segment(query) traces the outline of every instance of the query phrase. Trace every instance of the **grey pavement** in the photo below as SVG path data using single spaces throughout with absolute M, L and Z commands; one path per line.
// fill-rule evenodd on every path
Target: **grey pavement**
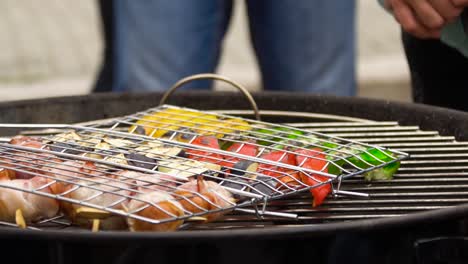
M 0 66 L 0 100 L 4 101 L 68 95 L 88 94 L 95 77 L 96 71 L 100 62 L 102 45 L 95 1 L 91 0 L 74 1 L 70 0 L 1 0 L 0 5 Z M 358 66 L 359 96 L 404 101 L 410 101 L 408 72 L 399 37 L 399 28 L 390 16 L 377 5 L 376 0 L 358 0 L 357 20 L 358 46 Z M 252 50 L 249 43 L 243 2 L 237 0 L 232 24 L 225 41 L 225 46 L 218 72 L 235 80 L 254 90 L 259 86 L 259 76 Z M 228 89 L 221 84 L 217 84 L 216 89 Z

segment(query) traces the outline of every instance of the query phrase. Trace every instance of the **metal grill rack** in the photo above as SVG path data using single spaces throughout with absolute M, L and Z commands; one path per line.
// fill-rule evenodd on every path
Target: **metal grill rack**
M 265 153 L 281 150 L 285 154 L 299 154 L 293 150 L 304 150 L 317 148 L 321 150 L 312 150 L 313 153 L 326 153 L 327 168 L 330 165 L 336 166 L 340 171 L 340 175 L 335 175 L 319 170 L 308 170 L 301 167 L 302 163 L 292 167 L 284 164 L 273 164 L 300 171 L 304 171 L 332 178 L 343 178 L 363 173 L 388 164 L 409 157 L 406 153 L 400 151 L 347 139 L 318 132 L 308 131 L 290 126 L 263 122 L 215 113 L 205 112 L 198 110 L 167 105 L 162 106 L 105 122 L 96 122 L 93 126 L 112 131 L 123 131 L 135 134 L 143 134 L 166 144 L 183 144 L 182 141 L 192 145 L 199 136 L 215 136 L 224 143 L 221 149 L 208 149 L 199 145 L 195 146 L 211 153 L 221 154 L 239 158 L 268 162 L 270 161 L 261 157 Z M 255 145 L 259 150 L 255 156 L 246 156 L 241 154 L 239 149 L 227 153 L 222 149 L 233 144 L 245 144 L 246 141 L 251 145 Z M 362 158 L 363 154 L 367 156 L 376 163 L 372 164 Z M 363 163 L 359 165 L 348 160 L 353 158 Z M 317 156 L 312 158 L 319 160 L 325 159 Z M 277 160 L 272 162 L 282 161 L 284 156 Z
M 240 194 L 256 198 L 260 198 L 256 193 L 267 199 L 280 198 L 285 195 L 320 185 L 307 185 L 293 177 L 291 172 L 299 172 L 319 183 L 323 182 L 328 183 L 334 180 L 339 183 L 344 178 L 363 173 L 399 160 L 406 158 L 408 154 L 398 151 L 379 147 L 337 137 L 331 137 L 321 133 L 307 131 L 282 125 L 278 125 L 230 116 L 204 112 L 191 109 L 165 105 L 137 114 L 115 119 L 110 122 L 94 124 L 94 128 L 74 128 L 79 130 L 78 134 L 88 133 L 93 129 L 107 130 L 104 135 L 111 133 L 113 138 L 127 140 L 141 140 L 132 145 L 127 147 L 125 151 L 136 151 L 146 156 L 154 154 L 151 144 L 163 144 L 168 150 L 161 155 L 166 159 L 177 160 L 188 159 L 179 155 L 171 155 L 170 152 L 181 148 L 192 151 L 190 159 L 209 161 L 210 172 L 218 173 L 204 175 L 221 181 L 226 184 L 239 185 L 241 190 L 250 190 L 250 195 L 244 192 Z M 253 173 L 244 169 L 236 168 L 234 172 L 226 172 L 222 165 L 216 169 L 211 166 L 222 162 L 229 167 L 234 165 L 234 160 L 254 161 L 262 168 Z M 198 144 L 193 142 L 201 137 L 214 136 L 223 143 L 221 147 L 215 147 Z M 287 155 L 304 156 L 303 162 L 295 165 L 284 162 Z M 323 161 L 324 165 L 319 168 L 310 169 L 302 165 L 312 159 L 318 161 Z M 244 155 L 241 150 L 247 145 L 258 150 L 255 155 Z M 141 130 L 150 131 L 147 135 L 134 137 L 120 131 L 134 133 Z M 294 180 L 294 188 L 282 182 L 283 177 Z M 331 174 L 325 170 L 331 166 L 335 167 L 340 173 Z M 277 152 L 276 158 L 265 158 L 267 153 Z M 317 180 L 314 176 L 320 175 L 330 179 L 324 180 Z M 260 189 L 246 183 L 246 181 L 253 181 L 254 185 L 259 185 Z M 171 169 L 184 173 L 175 166 L 167 165 Z M 261 177 L 265 174 L 279 174 L 274 177 Z M 296 150 L 310 150 L 307 154 L 300 153 Z M 55 141 L 63 142 L 64 138 L 54 137 Z M 279 187 L 272 188 L 272 180 Z M 150 167 L 158 164 L 147 162 Z M 238 193 L 240 188 L 230 190 Z M 89 145 L 94 142 L 79 142 Z M 225 146 L 231 146 L 228 152 Z M 161 158 L 156 162 L 165 162 Z M 200 166 L 188 166 L 195 169 Z M 339 185 L 335 192 L 340 192 Z M 152 118 L 145 121 L 145 117 Z M 224 177 L 217 177 L 220 173 Z M 168 115 L 162 112 L 169 111 Z M 162 117 L 157 115 L 163 113 Z M 232 149 L 234 143 L 236 147 Z
M 260 215 L 295 218 L 295 214 L 268 212 L 266 208 L 269 200 L 278 199 L 309 189 L 333 183 L 333 194 L 366 195 L 361 193 L 339 190 L 344 178 L 364 173 L 406 158 L 406 153 L 320 133 L 278 124 L 274 124 L 173 106 L 165 105 L 136 114 L 101 122 L 96 122 L 91 126 L 57 125 L 42 125 L 42 127 L 53 127 L 62 129 L 62 133 L 41 137 L 42 147 L 34 148 L 1 143 L 0 150 L 3 158 L 2 167 L 22 173 L 30 174 L 48 179 L 46 183 L 33 189 L 13 187 L 0 183 L 2 187 L 28 192 L 98 210 L 155 224 L 179 220 L 189 220 L 194 217 L 236 209 Z M 224 202 L 222 208 L 197 191 L 190 191 L 190 196 L 174 194 L 178 187 L 188 181 L 199 177 L 217 183 L 236 195 L 237 202 L 217 194 Z M 155 189 L 160 192 L 170 193 L 175 201 L 188 203 L 198 208 L 196 213 L 182 207 L 183 215 L 177 215 L 152 202 L 129 193 L 143 194 L 142 189 Z M 95 168 L 73 176 L 69 175 L 78 168 L 54 170 L 55 176 L 46 173 L 68 160 L 93 162 Z M 152 205 L 167 216 L 153 219 L 138 214 Z M 74 186 L 62 193 L 51 193 L 45 190 L 58 182 Z M 140 201 L 143 205 L 131 211 L 120 209 L 122 203 L 131 200 Z M 215 139 L 223 144 L 220 148 L 196 143 L 199 138 Z M 125 170 L 141 172 L 145 179 L 137 181 L 133 178 L 122 175 Z M 297 164 L 289 164 L 283 161 L 289 155 L 301 156 L 302 161 Z M 106 195 L 112 196 L 111 204 L 99 204 L 92 201 Z M 70 195 L 81 190 L 91 192 L 90 196 L 77 199 Z M 248 145 L 256 149 L 255 155 L 246 155 L 240 150 Z M 209 209 L 201 207 L 192 201 L 196 197 L 211 205 Z M 323 164 L 318 168 L 303 166 L 307 161 L 315 161 Z M 260 202 L 263 208 L 251 210 L 239 208 L 255 204 Z M 253 170 L 248 167 L 234 167 L 239 162 L 254 166 Z M 273 152 L 278 153 L 275 159 L 264 158 Z M 327 171 L 333 166 L 337 170 L 334 174 Z M 305 184 L 304 176 L 312 180 Z M 150 176 L 158 181 L 147 181 Z

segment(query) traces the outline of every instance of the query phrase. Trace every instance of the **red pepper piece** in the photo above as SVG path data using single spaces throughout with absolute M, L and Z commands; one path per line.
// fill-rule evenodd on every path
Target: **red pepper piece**
M 235 152 L 248 156 L 256 156 L 257 154 L 257 146 L 251 143 L 245 142 L 246 143 L 239 142 L 237 142 L 233 144 L 226 150 L 233 152 Z
M 273 151 L 263 155 L 259 158 L 275 162 L 278 162 L 286 164 L 296 166 L 296 155 L 292 153 L 283 151 Z M 288 169 L 278 166 L 269 164 L 261 163 L 258 168 L 258 172 L 263 173 L 264 175 L 273 177 L 277 178 L 284 177 L 284 172 L 288 171 Z
M 297 150 L 296 153 L 300 155 L 296 155 L 296 159 L 297 165 L 303 168 L 317 171 L 328 172 L 326 156 L 321 149 L 315 148 L 310 150 L 305 149 Z M 310 191 L 313 197 L 313 207 L 321 205 L 326 197 L 331 191 L 331 184 L 325 184 L 320 186 L 312 188 Z M 301 172 L 300 175 L 302 182 L 310 186 L 327 181 L 328 177 L 317 174 L 311 174 L 310 177 Z M 303 156 L 301 155 L 309 156 L 307 157 Z M 311 178 L 313 176 L 315 180 Z
M 238 153 L 247 156 L 254 157 L 256 156 L 258 151 L 257 146 L 247 142 L 243 143 L 241 142 L 237 142 L 233 144 L 226 150 L 228 151 Z M 236 157 L 228 156 L 224 156 L 224 161 L 220 163 L 220 165 L 226 168 L 232 168 L 237 162 L 241 160 L 240 158 Z
M 187 149 L 186 152 L 187 153 L 189 158 L 195 160 L 203 162 L 214 163 L 218 163 L 222 161 L 223 160 L 223 156 L 221 154 L 217 153 L 210 152 L 205 150 Z M 212 136 L 200 136 L 193 140 L 191 144 L 196 145 L 202 146 L 210 148 L 217 150 L 221 150 L 220 149 L 217 137 Z
M 277 179 L 282 183 L 277 183 L 276 188 L 281 189 L 285 189 L 286 187 L 282 184 L 285 184 L 292 188 L 296 188 L 301 186 L 300 181 L 301 183 L 301 178 L 299 172 L 294 170 L 290 170 L 283 168 L 279 168 L 280 173 L 281 171 L 281 176 L 277 177 Z

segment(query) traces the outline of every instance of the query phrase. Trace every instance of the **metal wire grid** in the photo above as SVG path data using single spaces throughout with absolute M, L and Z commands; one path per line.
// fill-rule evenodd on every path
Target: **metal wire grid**
M 95 129 L 75 127 L 73 132 L 56 135 L 52 137 L 47 137 L 44 146 L 70 158 L 81 159 L 148 173 L 157 173 L 161 175 L 169 175 L 183 182 L 192 177 L 201 175 L 205 178 L 215 180 L 219 182 L 232 192 L 242 196 L 259 199 L 280 196 L 290 192 L 298 192 L 297 188 L 293 188 L 280 180 L 287 177 L 292 178 L 292 169 L 296 167 L 290 165 L 253 157 L 246 157 L 257 161 L 262 165 L 274 166 L 264 168 L 259 171 L 250 171 L 238 168 L 230 170 L 223 167 L 217 163 L 225 162 L 237 158 L 245 157 L 244 155 L 234 156 L 236 153 L 220 151 L 224 154 L 230 155 L 227 160 L 220 156 L 211 156 L 220 153 L 208 148 L 203 149 L 207 151 L 200 152 L 198 146 L 187 143 L 169 143 L 158 142 L 150 138 L 142 139 L 142 136 L 125 134 Z M 126 140 L 128 145 L 113 146 L 109 149 L 103 147 L 101 143 L 96 142 L 101 141 Z M 194 157 L 181 156 L 175 153 L 182 153 L 186 151 L 198 151 L 190 154 Z M 295 178 L 295 184 L 305 187 L 310 187 Z M 278 174 L 276 177 L 263 176 L 266 172 Z M 299 171 L 306 173 L 311 170 L 299 168 Z M 238 185 L 238 188 L 229 188 L 229 184 Z M 73 140 L 69 140 L 71 134 L 75 135 Z M 196 161 L 200 158 L 210 161 Z M 323 172 L 317 172 L 326 175 L 330 174 Z M 94 143 L 95 147 L 88 147 Z M 164 167 L 163 171 L 157 170 Z M 112 139 L 107 137 L 112 135 Z M 153 151 L 158 148 L 156 153 Z M 100 158 L 91 158 L 97 156 Z
M 298 140 L 290 137 L 292 132 L 282 130 L 281 134 L 275 133 L 272 138 L 261 138 L 265 142 L 276 144 L 278 139 L 288 141 L 280 143 L 284 148 L 278 160 L 267 160 L 262 158 L 262 154 L 278 150 L 270 146 L 257 144 L 256 132 L 246 135 L 232 129 L 223 130 L 222 141 L 240 144 L 238 150 L 228 151 L 192 144 L 196 137 L 204 135 L 203 131 L 213 133 L 209 127 L 203 129 L 200 134 L 184 129 L 185 143 L 178 138 L 180 125 L 171 121 L 182 121 L 170 116 L 171 124 L 165 124 L 164 129 L 171 134 L 168 138 L 153 138 L 151 134 L 148 136 L 119 132 L 119 124 L 134 125 L 128 121 L 150 112 L 141 113 L 115 120 L 114 124 L 106 129 L 101 125 L 93 127 L 84 127 L 64 125 L 60 127 L 74 130 L 71 132 L 42 138 L 44 145 L 40 150 L 11 145 L 1 145 L 2 152 L 13 162 L 2 167 L 24 172 L 35 170 L 34 175 L 49 178 L 49 183 L 33 190 L 22 190 L 124 216 L 131 217 L 152 223 L 162 223 L 217 212 L 254 204 L 260 201 L 264 202 L 261 210 L 255 209 L 253 213 L 291 217 L 295 216 L 265 211 L 268 199 L 277 199 L 307 189 L 313 188 L 336 181 L 338 183 L 333 193 L 361 195 L 356 193 L 339 190 L 343 178 L 362 173 L 405 158 L 407 154 L 370 145 L 308 131 L 302 135 L 293 134 Z M 73 179 L 67 183 L 75 185 L 68 192 L 61 194 L 52 194 L 40 191 L 56 182 L 68 182 L 61 177 L 44 176 L 42 169 L 56 165 L 40 158 L 31 164 L 38 164 L 42 166 L 12 164 L 17 162 L 21 162 L 21 158 L 35 159 L 27 156 L 31 151 L 61 156 L 62 161 L 69 159 L 93 161 L 104 169 L 110 166 L 159 175 L 167 175 L 158 171 L 162 164 L 168 169 L 175 182 L 159 181 L 156 185 L 173 188 L 171 194 L 175 190 L 172 184 L 181 185 L 191 176 L 201 175 L 208 179 L 215 180 L 232 192 L 244 198 L 253 198 L 236 204 L 231 201 L 229 208 L 222 208 L 212 203 L 216 209 L 207 210 L 203 207 L 198 214 L 184 210 L 184 216 L 179 217 L 167 212 L 168 219 L 147 219 L 136 214 L 150 205 L 165 210 L 150 202 L 142 201 L 146 206 L 130 212 L 114 209 L 115 206 L 129 199 L 138 199 L 133 196 L 119 194 L 124 188 L 114 185 L 122 181 L 121 175 L 116 179 L 108 178 L 103 182 L 93 182 L 98 185 L 78 183 Z M 265 167 L 252 171 L 237 168 L 235 173 L 220 166 L 213 166 L 233 159 L 237 161 L 242 160 L 256 162 Z M 123 197 L 110 205 L 95 204 L 90 201 L 106 193 Z M 71 199 L 66 195 L 82 188 L 89 188 L 95 191 L 94 195 L 81 200 Z M 326 163 L 319 171 L 301 167 L 309 159 L 321 160 Z M 245 140 L 250 140 L 248 144 L 253 145 L 259 150 L 256 156 L 247 156 L 238 152 L 246 144 Z M 326 154 L 326 157 L 308 156 L 290 150 L 307 149 L 320 146 L 324 152 L 315 150 L 316 154 Z M 281 162 L 289 154 L 305 156 L 302 163 L 293 165 Z M 272 124 L 243 119 L 239 119 L 253 127 L 257 126 L 270 132 Z M 314 180 L 315 184 L 306 184 L 292 175 L 298 172 Z M 379 151 L 393 160 L 385 162 L 369 152 L 369 148 Z M 326 168 L 333 164 L 344 173 L 338 176 L 326 172 Z M 174 149 L 180 148 L 187 151 L 193 151 L 190 158 L 173 153 Z M 196 112 L 198 121 L 211 114 L 184 108 L 184 111 Z M 367 168 L 361 168 L 348 161 L 351 156 L 364 163 Z M 364 152 L 380 164 L 371 164 L 360 157 Z M 78 179 L 89 183 L 95 181 L 86 174 Z M 155 143 L 163 147 L 161 152 L 151 153 Z M 194 191 L 193 195 L 210 202 L 201 194 Z M 186 118 L 182 119 L 186 124 L 193 121 L 194 117 Z M 194 159 L 199 158 L 210 161 L 191 163 Z M 326 176 L 328 180 L 316 179 L 314 175 Z M 224 126 L 223 122 L 211 126 L 218 129 Z M 218 119 L 234 118 L 224 115 L 216 115 Z M 282 182 L 285 178 L 293 180 L 294 184 Z M 169 106 L 165 106 L 159 109 L 182 109 Z M 106 186 L 116 188 L 112 190 L 104 189 L 98 186 Z M 265 176 L 266 173 L 276 173 L 275 177 Z M 302 137 L 309 139 L 311 135 L 314 140 L 302 141 Z M 187 197 L 179 197 L 175 199 L 184 199 L 193 204 Z M 285 126 L 275 125 L 275 127 L 290 128 Z M 334 144 L 333 148 L 323 143 Z M 294 133 L 301 130 L 294 128 Z M 179 167 L 182 162 L 184 169 Z
M 238 158 L 253 159 L 258 158 L 262 159 L 262 154 L 277 151 L 279 147 L 285 155 L 291 154 L 307 156 L 294 151 L 301 150 L 308 150 L 317 154 L 325 153 L 327 166 L 332 165 L 337 167 L 341 171 L 341 175 L 332 175 L 321 170 L 307 171 L 330 178 L 343 178 L 359 174 L 407 158 L 409 155 L 400 151 L 316 132 L 304 130 L 290 126 L 269 123 L 226 115 L 167 105 L 158 107 L 127 116 L 113 119 L 109 122 L 96 123 L 92 126 L 115 131 L 126 131 L 136 134 L 145 134 L 167 144 L 172 142 L 193 144 L 194 140 L 203 135 L 214 135 L 227 145 L 234 144 L 246 144 L 255 145 L 259 151 L 254 157 L 241 156 L 240 149 L 232 151 L 226 155 Z M 372 164 L 363 159 L 363 154 L 369 157 L 378 164 Z M 203 149 L 212 153 L 225 153 L 216 149 Z M 283 164 L 288 169 L 300 170 L 302 163 L 294 167 L 288 167 Z M 355 162 L 350 162 L 351 157 L 363 163 L 357 166 Z M 324 158 L 314 156 L 315 160 L 324 160 Z M 285 158 L 282 157 L 275 161 L 281 161 Z
M 329 183 L 335 179 L 339 183 L 335 192 L 339 192 L 340 181 L 345 177 L 359 174 L 388 164 L 406 157 L 402 155 L 390 161 L 382 161 L 367 150 L 362 148 L 362 144 L 357 144 L 353 142 L 323 151 L 311 150 L 313 154 L 322 154 L 322 156 L 312 156 L 288 150 L 274 150 L 270 147 L 265 147 L 253 142 L 246 143 L 241 140 L 231 140 L 240 146 L 233 151 L 227 151 L 193 144 L 193 139 L 188 142 L 183 142 L 160 138 L 156 139 L 148 136 L 130 134 L 120 132 L 114 129 L 106 131 L 101 129 L 69 126 L 74 128 L 74 137 L 71 141 L 69 134 L 60 134 L 48 138 L 54 143 L 47 145 L 53 149 L 59 148 L 62 153 L 72 153 L 84 156 L 91 156 L 92 152 L 97 153 L 102 159 L 92 161 L 101 162 L 150 173 L 162 167 L 166 173 L 183 180 L 191 176 L 200 175 L 217 181 L 231 191 L 242 196 L 258 199 L 272 199 L 281 197 Z M 219 165 L 228 163 L 232 165 L 240 161 L 255 162 L 259 167 L 252 172 L 245 168 L 227 168 Z M 247 156 L 238 152 L 247 144 L 259 149 L 255 156 Z M 301 163 L 293 165 L 282 162 L 288 155 L 303 156 Z M 106 136 L 108 143 L 118 139 L 118 149 L 115 145 L 113 149 L 103 149 L 98 141 L 106 141 Z M 324 164 L 319 168 L 313 169 L 303 167 L 304 163 L 310 161 L 319 161 Z M 344 172 L 342 175 L 335 175 L 325 172 L 330 165 L 335 166 Z M 381 164 L 372 165 L 361 157 L 362 153 L 367 154 Z M 307 184 L 296 177 L 298 173 L 313 180 L 314 184 Z M 270 160 L 263 158 L 262 153 L 270 153 L 276 151 L 276 160 Z M 368 168 L 363 168 L 349 161 L 349 157 L 353 157 Z M 178 155 L 183 151 L 191 153 L 189 157 Z M 360 149 L 361 153 L 349 151 L 349 149 Z M 154 153 L 154 144 L 158 145 L 158 151 Z M 317 175 L 328 177 L 325 179 L 317 179 Z M 296 149 L 308 149 L 304 147 L 296 147 Z M 131 158 L 132 153 L 139 155 Z M 204 162 L 193 162 L 200 159 Z M 54 145 L 61 142 L 60 146 Z

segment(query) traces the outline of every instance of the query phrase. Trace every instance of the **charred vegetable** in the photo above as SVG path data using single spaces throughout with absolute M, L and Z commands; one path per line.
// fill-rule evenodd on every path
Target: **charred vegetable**
M 232 156 L 226 155 L 221 163 L 220 163 L 223 168 L 223 171 L 228 175 L 232 173 L 238 175 L 243 175 L 247 173 L 252 173 L 256 171 L 258 167 L 258 163 L 253 162 L 249 160 L 241 160 L 241 158 Z M 257 146 L 249 142 L 242 143 L 236 142 L 231 145 L 227 150 L 228 151 L 240 154 L 247 156 L 254 157 L 256 156 L 258 151 Z
M 185 151 L 181 148 L 157 142 L 148 142 L 147 144 L 134 149 L 138 152 L 150 158 L 157 158 L 155 159 L 166 158 L 181 157 L 185 156 Z
M 247 179 L 240 178 L 234 177 L 228 177 L 219 184 L 222 185 L 222 186 L 238 190 L 243 191 L 249 191 L 249 184 L 251 184 L 251 182 Z M 240 197 L 235 195 L 236 199 L 240 199 Z
M 128 165 L 127 159 L 123 153 L 111 156 L 107 156 L 109 157 L 105 160 L 108 162 L 112 162 L 112 163 L 124 165 Z
M 260 165 L 256 162 L 248 160 L 241 160 L 234 164 L 234 165 L 230 171 L 231 175 L 243 176 L 244 177 L 251 178 L 255 178 L 256 176 L 255 174 L 259 166 Z
M 168 160 L 159 162 L 158 171 L 162 172 L 171 176 L 178 177 L 186 178 L 187 179 L 201 174 L 205 174 L 205 175 L 211 171 L 218 173 L 221 169 L 220 165 L 209 163 L 199 162 L 195 160 Z
M 157 160 L 137 153 L 130 153 L 125 155 L 125 157 L 127 160 L 128 165 L 144 168 L 149 170 L 154 169 L 157 165 Z
M 255 192 L 256 189 L 264 195 L 270 195 L 274 194 L 276 189 L 278 185 L 278 179 L 270 178 L 272 177 L 262 176 L 257 176 L 257 178 L 253 181 L 252 185 L 254 189 L 251 190 Z
M 49 147 L 51 151 L 59 152 L 64 153 L 76 155 L 78 155 L 89 152 L 90 150 L 91 149 L 79 146 L 72 145 L 68 143 L 58 142 L 51 144 Z

